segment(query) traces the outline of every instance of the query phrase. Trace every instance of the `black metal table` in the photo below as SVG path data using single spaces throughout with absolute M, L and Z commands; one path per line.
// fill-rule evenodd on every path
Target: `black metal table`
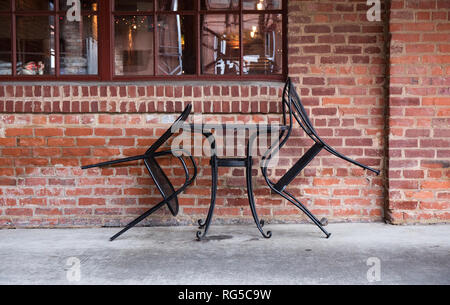
M 271 238 L 271 231 L 265 233 L 262 228 L 265 222 L 259 220 L 256 210 L 252 182 L 252 149 L 255 139 L 262 134 L 269 134 L 282 131 L 287 130 L 289 126 L 280 125 L 276 124 L 272 125 L 254 124 L 188 124 L 192 133 L 200 133 L 207 138 L 210 146 L 211 152 L 210 160 L 212 181 L 211 190 L 211 201 L 207 217 L 205 221 L 199 220 L 199 229 L 205 229 L 202 231 L 197 231 L 197 239 L 200 240 L 206 236 L 212 219 L 215 205 L 218 179 L 218 167 L 246 167 L 246 178 L 247 192 L 250 208 L 255 222 L 258 229 L 265 238 Z M 248 131 L 248 135 L 245 150 L 245 157 L 241 158 L 219 158 L 217 155 L 216 140 L 214 136 L 214 130 L 221 130 L 226 131 L 232 130 L 237 131 L 241 130 Z

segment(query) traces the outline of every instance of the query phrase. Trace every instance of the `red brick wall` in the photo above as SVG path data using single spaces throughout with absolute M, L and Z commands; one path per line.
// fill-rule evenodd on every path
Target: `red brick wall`
M 448 154 L 448 142 L 445 138 L 448 114 L 448 65 L 441 63 L 423 63 L 427 78 L 419 71 L 402 70 L 395 72 L 395 67 L 413 69 L 417 65 L 406 63 L 388 65 L 389 57 L 385 49 L 385 32 L 388 22 L 383 6 L 382 21 L 369 23 L 366 18 L 366 1 L 289 1 L 289 75 L 293 78 L 318 131 L 332 146 L 350 157 L 384 171 L 385 163 L 389 165 L 389 198 L 385 195 L 387 183 L 384 173 L 377 177 L 326 153 L 321 153 L 291 185 L 291 191 L 320 217 L 325 216 L 332 221 L 378 221 L 383 219 L 387 203 L 390 220 L 400 223 L 406 206 L 409 219 L 416 221 L 426 208 L 441 212 L 431 216 L 430 221 L 448 220 L 448 190 L 448 172 L 444 161 Z M 238 122 L 279 120 L 281 83 L 176 83 L 144 82 L 136 84 L 40 83 L 0 83 L 0 226 L 79 226 L 124 224 L 160 199 L 141 163 L 83 171 L 78 168 L 83 164 L 142 153 L 188 103 L 193 103 L 195 114 L 203 113 L 209 121 Z M 240 168 L 221 168 L 215 222 L 252 222 L 246 197 L 244 171 Z M 207 158 L 198 158 L 200 170 L 196 183 L 180 196 L 181 212 L 175 220 L 163 209 L 145 221 L 154 224 L 191 224 L 206 214 L 209 202 L 210 172 Z M 263 218 L 272 222 L 302 221 L 306 218 L 294 207 L 269 192 L 259 172 L 254 170 L 258 211 Z M 271 174 L 280 177 L 312 143 L 297 127 L 284 150 L 279 168 Z M 448 8 L 438 8 L 434 10 L 418 9 L 417 13 L 430 13 L 428 31 L 448 31 L 448 19 L 433 19 L 434 14 L 445 12 L 448 18 Z M 417 144 L 416 151 L 428 141 L 440 141 L 426 150 L 435 152 L 435 156 L 415 157 L 405 154 L 411 150 L 408 143 L 415 140 Z M 420 58 L 436 59 L 427 55 L 448 53 L 448 43 L 433 41 L 434 51 L 420 50 Z M 164 164 L 177 183 L 183 179 L 181 170 L 168 159 Z M 391 84 L 388 93 L 387 65 L 392 79 L 401 81 L 419 79 L 421 83 L 410 86 L 406 83 Z M 420 104 L 409 107 L 395 106 L 395 97 L 407 102 L 410 96 L 419 99 Z M 429 200 L 407 198 L 413 191 L 421 195 L 424 190 L 434 197 Z M 395 55 L 395 36 L 390 49 L 392 58 L 410 56 L 406 48 Z M 426 106 L 435 110 L 431 115 L 419 113 L 427 101 L 435 104 Z M 428 139 L 418 138 L 417 129 L 429 131 Z M 412 43 L 398 41 L 403 46 L 428 44 L 419 40 Z M 396 119 L 412 121 L 401 126 L 393 125 Z M 417 202 L 414 211 L 402 202 Z M 434 129 L 420 127 L 427 119 Z M 415 188 L 405 189 L 411 181 L 418 183 Z M 396 10 L 399 1 L 393 1 L 392 15 Z M 441 68 L 441 75 L 434 75 L 436 66 Z M 408 168 L 394 168 L 404 161 Z M 422 40 L 426 33 L 414 32 Z M 419 180 L 408 178 L 423 173 Z M 410 18 L 397 23 L 414 22 Z M 410 33 L 412 27 L 399 30 Z M 396 23 L 396 17 L 391 15 L 391 23 Z M 388 146 L 390 160 L 386 159 Z M 444 39 L 438 36 L 429 39 Z
M 289 1 L 289 74 L 293 77 L 308 110 L 320 135 L 339 151 L 356 160 L 379 169 L 383 169 L 385 126 L 384 114 L 385 110 L 385 69 L 386 63 L 383 22 L 368 22 L 366 14 L 368 7 L 365 1 L 331 1 Z M 379 220 L 383 219 L 384 203 L 383 174 L 377 177 L 324 151 L 307 168 L 303 176 L 299 176 L 298 193 L 315 211 L 336 221 L 356 220 L 361 221 Z M 308 141 L 306 135 L 299 132 L 297 136 L 292 138 L 290 144 L 297 147 L 292 149 L 292 155 L 299 146 L 304 147 L 311 146 L 312 141 Z
M 202 113 L 206 121 L 216 120 L 224 122 L 279 121 L 278 108 L 280 103 L 281 89 L 279 83 L 256 84 L 250 85 L 231 83 L 216 85 L 149 84 L 135 85 L 33 85 L 11 84 L 0 86 L 0 150 L 0 226 L 51 226 L 116 225 L 125 223 L 160 200 L 142 163 L 131 162 L 126 165 L 99 169 L 81 170 L 79 166 L 110 159 L 142 154 L 168 127 L 177 115 L 189 103 L 194 104 L 194 114 Z M 210 186 L 208 158 L 197 159 L 200 166 L 198 180 L 180 197 L 181 215 L 175 220 L 163 209 L 147 221 L 153 223 L 192 223 L 206 214 L 209 202 Z M 221 168 L 216 215 L 223 218 L 239 218 L 251 217 L 246 199 L 244 174 L 243 169 Z M 260 178 L 255 192 L 260 195 L 261 212 L 268 214 L 281 205 L 281 199 L 271 197 L 261 202 L 261 196 L 268 197 L 268 192 Z M 173 159 L 162 161 L 177 186 L 184 181 L 184 173 Z
M 389 194 L 388 217 L 392 223 L 426 222 L 447 222 L 450 218 L 450 138 L 450 0 L 393 0 L 390 15 L 390 31 L 392 35 L 390 50 L 390 57 L 389 144 Z

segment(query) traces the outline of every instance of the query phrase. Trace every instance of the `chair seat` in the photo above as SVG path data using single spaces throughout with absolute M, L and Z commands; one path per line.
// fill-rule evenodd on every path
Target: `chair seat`
M 169 180 L 167 176 L 154 158 L 152 157 L 145 159 L 146 166 L 148 165 L 151 176 L 154 182 L 162 196 L 165 199 L 175 193 L 175 190 Z M 177 196 L 174 196 L 172 199 L 167 201 L 167 205 L 169 209 L 173 216 L 177 215 L 179 210 L 179 206 Z

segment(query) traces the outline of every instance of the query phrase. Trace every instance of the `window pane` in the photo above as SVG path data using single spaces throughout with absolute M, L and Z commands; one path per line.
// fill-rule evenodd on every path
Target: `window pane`
M 25 16 L 18 16 L 16 20 L 17 37 L 17 64 L 21 66 L 21 70 L 17 74 L 30 75 L 55 74 L 55 69 L 54 23 L 54 16 L 35 16 L 31 17 Z
M 201 0 L 201 9 L 204 10 L 218 10 L 235 9 L 239 9 L 239 0 Z
M 243 68 L 243 74 L 277 74 L 282 73 L 282 16 L 279 14 L 252 14 L 250 15 L 244 15 L 243 34 L 243 45 L 244 49 Z
M 282 0 L 243 0 L 243 9 L 246 10 L 262 10 L 277 9 L 281 9 L 282 7 Z
M 10 0 L 0 0 L 0 11 L 6 11 L 10 10 Z
M 19 10 L 54 10 L 54 0 L 16 0 L 16 9 Z
M 153 0 L 116 0 L 115 3 L 115 10 L 118 11 L 153 11 L 154 4 Z
M 74 21 L 70 21 L 66 18 L 60 18 L 60 74 L 63 75 L 68 74 L 72 75 L 83 74 L 98 74 L 98 47 L 97 24 L 98 20 L 96 15 L 89 15 L 87 16 L 83 16 L 80 22 Z
M 184 15 L 186 16 L 174 15 L 162 15 L 158 17 L 158 35 L 159 39 L 158 66 L 158 75 L 171 75 L 196 74 L 196 54 L 194 22 L 194 16 Z
M 11 62 L 11 33 L 10 29 L 11 18 L 2 16 L 0 19 L 0 75 L 12 75 Z
M 194 10 L 196 9 L 195 4 L 195 0 L 180 0 L 182 1 L 174 0 L 158 0 L 158 10 L 165 11 L 171 11 L 190 10 Z
M 239 74 L 240 57 L 239 38 L 239 15 L 235 14 L 229 14 L 223 15 L 221 14 L 201 15 L 202 33 L 201 41 L 202 51 L 202 56 L 201 60 L 202 69 L 202 73 L 206 74 L 227 75 Z
M 98 1 L 96 0 L 80 0 L 80 7 L 82 11 L 97 11 L 98 9 Z M 74 7 L 74 6 L 73 2 L 69 2 L 69 6 L 67 3 L 69 1 L 65 0 L 60 0 L 59 5 L 59 9 L 64 11 Z
M 114 48 L 115 68 L 115 75 L 154 75 L 153 42 L 154 29 L 153 18 L 152 16 L 115 16 L 115 44 Z

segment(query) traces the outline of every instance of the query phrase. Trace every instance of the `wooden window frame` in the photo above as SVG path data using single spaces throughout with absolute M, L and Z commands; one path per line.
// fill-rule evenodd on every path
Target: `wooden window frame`
M 47 81 L 90 81 L 94 82 L 129 81 L 159 81 L 163 80 L 182 81 L 205 80 L 212 81 L 216 80 L 233 81 L 284 81 L 287 76 L 288 66 L 287 61 L 288 57 L 287 34 L 287 0 L 282 0 L 282 9 L 272 10 L 244 10 L 240 0 L 239 9 L 229 10 L 217 10 L 209 11 L 201 9 L 201 0 L 195 0 L 195 9 L 188 11 L 156 11 L 157 0 L 153 1 L 154 5 L 152 13 L 155 24 L 159 15 L 193 15 L 196 21 L 196 74 L 190 75 L 138 75 L 134 76 L 126 75 L 114 75 L 114 15 L 149 15 L 150 12 L 136 12 L 114 11 L 114 0 L 98 0 L 98 11 L 81 12 L 81 16 L 90 15 L 98 15 L 98 75 L 60 75 L 60 48 L 59 38 L 59 17 L 64 11 L 59 10 L 59 0 L 55 0 L 55 9 L 51 11 L 16 11 L 16 0 L 10 0 L 11 6 L 9 11 L 1 11 L 0 16 L 11 16 L 11 43 L 12 75 L 0 75 L 0 81 L 28 81 L 32 82 Z M 282 15 L 282 70 L 281 74 L 265 75 L 242 75 L 243 57 L 242 37 L 243 21 L 243 14 L 262 14 L 265 12 Z M 200 16 L 204 14 L 229 14 L 231 13 L 239 14 L 240 60 L 240 75 L 223 75 L 201 74 L 201 41 Z M 16 70 L 17 59 L 16 54 L 16 16 L 54 16 L 55 24 L 55 75 L 17 75 Z M 156 73 L 157 62 L 156 50 L 154 52 L 154 68 Z M 157 34 L 154 34 L 154 50 L 157 49 Z

